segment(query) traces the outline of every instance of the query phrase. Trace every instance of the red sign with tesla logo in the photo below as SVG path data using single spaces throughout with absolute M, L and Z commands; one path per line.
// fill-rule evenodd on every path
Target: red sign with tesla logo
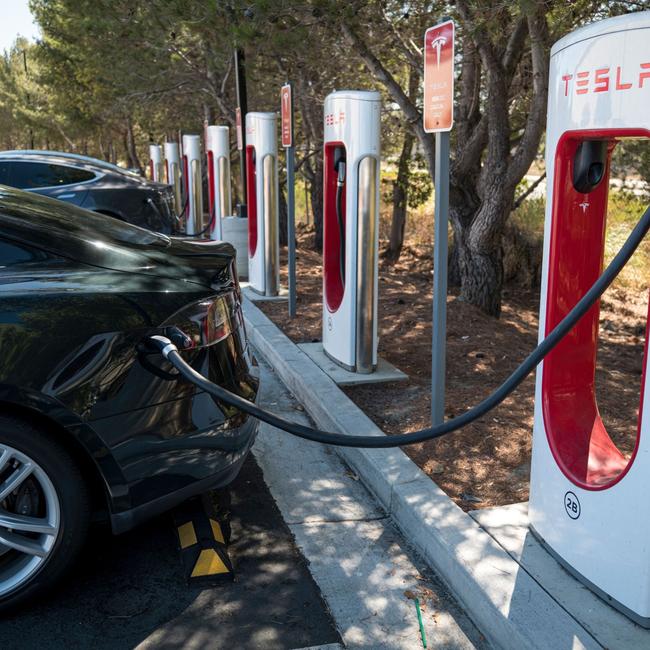
M 293 146 L 293 114 L 292 91 L 291 84 L 284 84 L 281 89 L 281 131 L 282 147 L 289 147 Z
M 241 110 L 238 106 L 236 109 L 236 129 L 237 145 L 237 149 L 241 151 L 243 148 L 242 122 Z
M 449 20 L 428 29 L 425 34 L 424 43 L 424 128 L 426 132 L 450 131 L 453 124 L 454 59 L 454 35 L 455 31 L 454 22 Z

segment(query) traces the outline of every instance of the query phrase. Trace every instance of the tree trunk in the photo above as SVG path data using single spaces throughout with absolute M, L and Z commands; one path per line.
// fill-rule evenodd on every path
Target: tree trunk
M 462 199 L 457 195 L 454 205 L 449 211 L 454 235 L 454 254 L 461 283 L 460 299 L 475 305 L 488 314 L 498 318 L 501 311 L 501 295 L 504 277 L 502 239 L 504 227 L 512 205 L 512 188 L 494 179 L 485 195 L 478 205 L 466 196 Z
M 132 118 L 129 115 L 126 120 L 125 146 L 128 162 L 130 168 L 137 169 L 140 174 L 143 174 L 143 168 L 138 157 L 133 128 Z
M 204 120 L 210 125 L 214 124 L 214 111 L 211 105 L 204 103 L 203 106 L 203 110 Z
M 415 137 L 411 129 L 406 129 L 398 165 L 398 171 L 396 179 L 393 185 L 393 209 L 389 245 L 384 254 L 385 259 L 392 263 L 398 260 L 402 250 L 407 213 L 408 188 L 410 172 L 410 163 Z
M 315 247 L 317 251 L 322 251 L 323 247 L 323 165 L 322 154 L 317 154 L 315 158 L 314 173 L 314 178 L 310 185 L 310 200 L 313 218 L 313 222 L 315 226 Z
M 312 222 L 315 227 L 314 249 L 318 251 L 322 251 L 323 243 L 323 166 L 322 153 L 318 152 L 313 158 L 306 159 L 302 166 L 302 173 L 306 182 L 305 186 L 306 192 L 306 208 L 307 216 L 309 213 L 309 206 L 311 204 Z
M 496 316 L 500 311 L 503 271 L 501 242 L 507 217 L 512 206 L 515 187 L 534 159 L 544 127 L 548 80 L 548 28 L 546 23 L 547 5 L 541 0 L 524 3 L 518 16 L 510 14 L 506 4 L 495 4 L 492 18 L 487 19 L 480 3 L 457 0 L 455 6 L 460 18 L 462 61 L 462 73 L 458 79 L 460 100 L 457 112 L 455 154 L 451 162 L 450 213 L 455 240 L 451 262 L 453 278 L 461 280 L 461 298 Z M 416 102 L 357 30 L 363 22 L 360 16 L 355 20 L 342 21 L 336 28 L 374 76 L 384 86 L 401 109 L 419 141 L 433 179 L 435 162 L 433 137 L 424 132 L 421 112 Z M 533 90 L 526 106 L 522 105 L 526 116 L 523 120 L 512 107 L 515 97 L 522 97 L 522 88 Z M 409 60 L 411 68 L 421 69 L 419 60 Z M 512 138 L 516 133 L 517 141 L 513 147 Z M 527 39 L 530 44 L 529 54 L 526 47 Z
M 100 151 L 100 154 L 105 161 L 109 163 L 109 152 L 106 146 L 105 145 L 103 138 L 101 134 L 99 134 L 98 141 L 98 147 Z

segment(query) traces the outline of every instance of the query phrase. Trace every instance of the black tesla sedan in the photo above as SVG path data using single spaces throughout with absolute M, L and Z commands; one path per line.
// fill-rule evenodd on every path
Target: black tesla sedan
M 87 156 L 51 151 L 17 150 L 13 151 L 0 151 L 0 184 L 48 196 L 146 228 L 168 234 L 174 232 L 176 225 L 176 216 L 174 212 L 173 190 L 171 186 L 150 181 L 133 172 L 112 164 Z
M 163 334 L 180 343 L 186 359 L 203 375 L 254 402 L 257 396 L 257 374 L 248 350 L 242 318 L 234 249 L 227 243 L 175 239 L 37 195 L 0 186 L 0 610 L 15 605 L 53 583 L 73 562 L 84 540 L 89 521 L 103 512 L 117 534 L 201 491 L 227 484 L 235 477 L 255 437 L 256 423 L 242 412 L 217 402 L 178 376 L 173 368 L 144 345 L 150 334 Z

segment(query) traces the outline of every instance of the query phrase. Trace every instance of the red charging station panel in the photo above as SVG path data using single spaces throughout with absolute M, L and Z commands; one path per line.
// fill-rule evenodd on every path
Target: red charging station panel
M 248 221 L 249 243 L 249 255 L 254 255 L 256 251 L 257 247 L 258 228 L 257 227 L 257 197 L 256 190 L 257 186 L 256 171 L 255 148 L 253 145 L 246 145 L 246 152 L 247 180 L 247 201 Z

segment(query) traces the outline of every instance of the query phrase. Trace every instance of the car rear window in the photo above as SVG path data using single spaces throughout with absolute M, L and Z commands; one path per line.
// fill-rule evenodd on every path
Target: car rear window
M 3 182 L 19 189 L 35 189 L 47 187 L 54 187 L 74 184 L 91 180 L 96 177 L 93 172 L 80 168 L 48 163 L 13 161 L 5 163 L 6 169 L 4 174 L 7 178 Z
M 3 219 L 20 223 L 24 230 L 32 230 L 39 239 L 65 241 L 72 238 L 89 242 L 98 247 L 102 242 L 123 244 L 131 246 L 156 246 L 164 248 L 171 242 L 167 236 L 121 221 L 112 217 L 84 210 L 70 204 L 36 194 L 13 191 L 5 187 L 0 193 L 0 209 L 4 209 Z

